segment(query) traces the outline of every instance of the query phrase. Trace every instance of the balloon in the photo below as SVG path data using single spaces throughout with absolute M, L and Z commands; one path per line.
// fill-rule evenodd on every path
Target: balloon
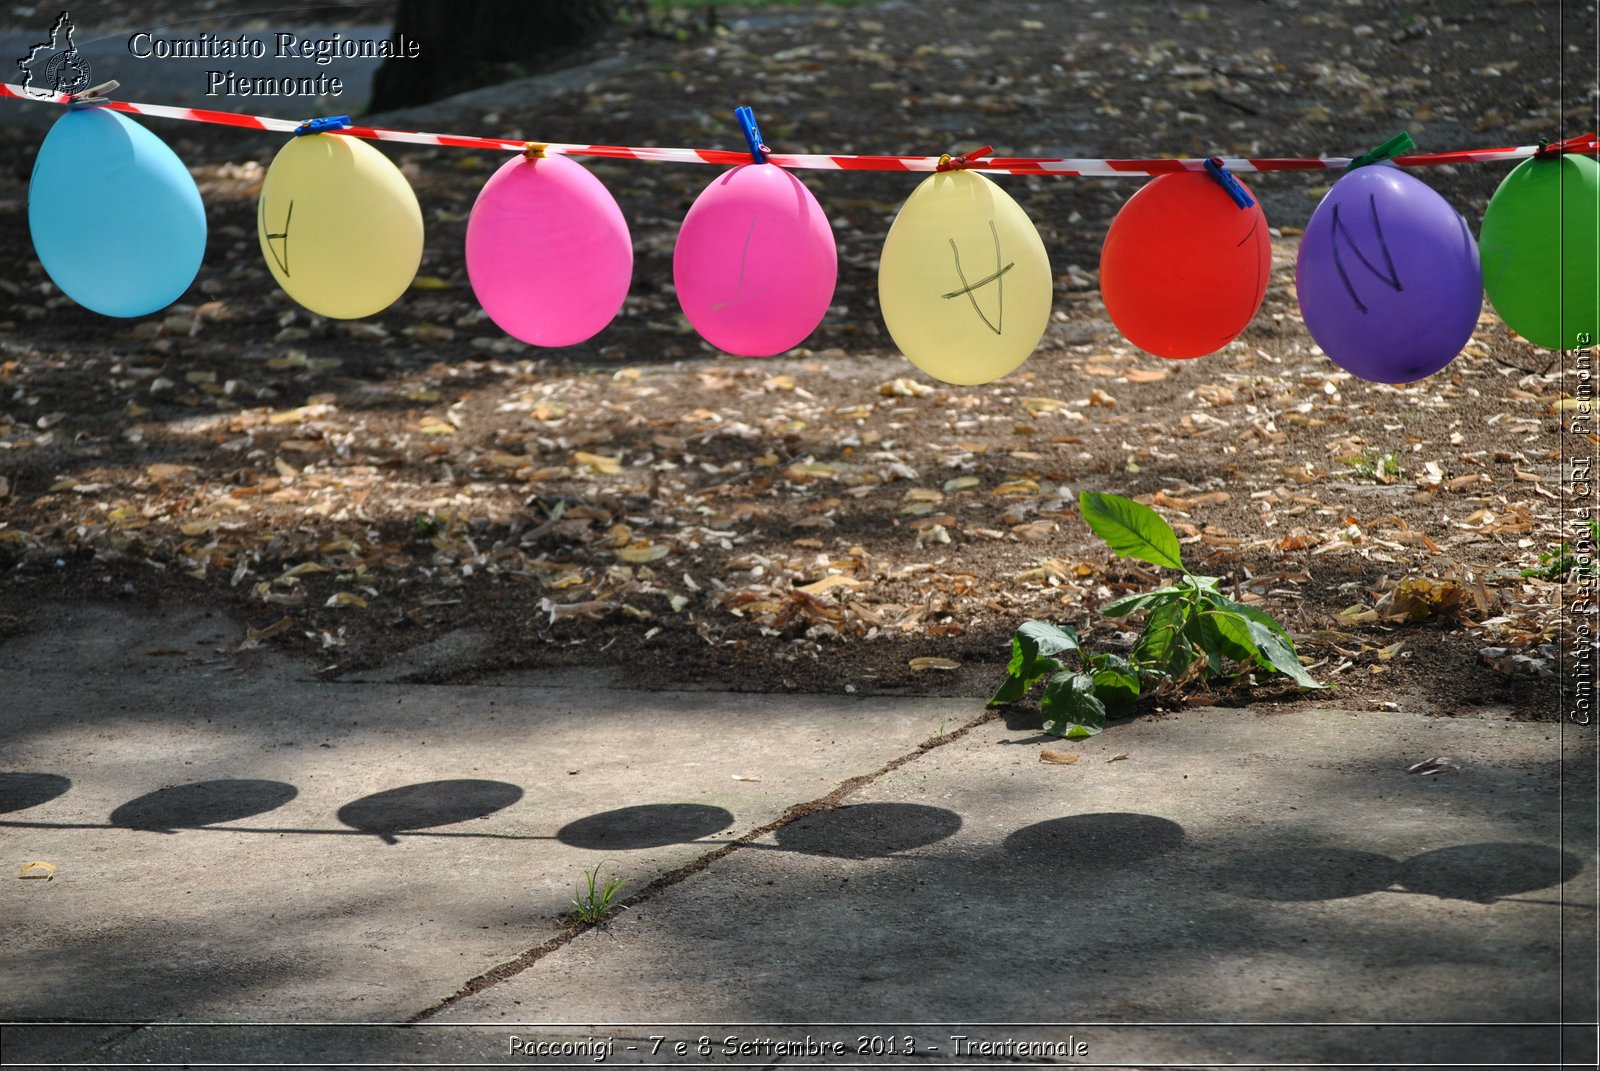
M 100 108 L 73 108 L 57 119 L 40 147 L 28 192 L 29 226 L 40 261 L 54 283 L 75 302 L 103 315 L 125 317 L 147 315 L 172 303 L 190 287 L 202 263 L 207 233 L 205 212 L 197 186 L 180 160 L 164 142 L 127 116 Z
M 1261 307 L 1270 273 L 1271 247 L 1267 222 L 1259 202 L 1242 210 L 1210 174 L 1188 172 L 1160 175 L 1137 191 L 1120 209 L 1109 228 L 1101 253 L 1100 290 L 1110 319 L 1128 340 L 1148 352 L 1170 359 L 1192 358 L 1220 350 L 1240 334 Z
M 625 300 L 631 280 L 633 253 L 628 227 L 618 206 L 601 181 L 579 163 L 558 155 L 535 159 L 512 157 L 493 174 L 479 193 L 468 220 L 465 243 L 466 263 L 471 286 L 487 315 L 508 334 L 531 344 L 549 347 L 569 346 L 594 336 L 613 319 Z
M 1510 329 L 1537 345 L 1555 349 L 1592 345 L 1600 334 L 1600 295 L 1597 291 L 1597 234 L 1600 230 L 1600 164 L 1590 157 L 1568 154 L 1549 159 L 1528 159 L 1512 170 L 1498 187 L 1485 211 L 1480 234 L 1485 288 L 1492 304 Z
M 271 275 L 292 299 L 314 313 L 334 319 L 353 319 L 375 314 L 392 304 L 408 288 L 419 267 L 424 243 L 421 210 L 409 182 L 385 156 L 359 138 L 334 134 L 311 134 L 293 137 L 276 155 L 265 176 L 258 204 L 258 238 Z
M 703 338 L 728 353 L 745 356 L 770 356 L 797 346 L 817 327 L 832 301 L 837 275 L 836 247 L 830 225 L 816 199 L 800 181 L 777 165 L 753 163 L 736 167 L 713 181 L 694 202 L 684 220 L 674 250 L 674 278 L 681 308 Z
M 1334 184 L 1313 213 L 1301 243 L 1295 274 L 1300 306 L 1309 333 L 1335 363 L 1362 379 L 1387 383 L 1411 383 L 1437 372 L 1454 359 L 1472 335 L 1482 304 L 1482 285 L 1476 246 L 1463 218 L 1435 190 L 1386 162 L 1350 170 Z
M 1053 295 L 1053 281 L 1045 248 L 1032 221 L 1007 193 L 986 177 L 968 170 L 935 173 L 919 184 L 901 208 L 886 237 L 879 269 L 879 299 L 884 320 L 895 342 L 910 361 L 932 377 L 953 384 L 970 385 L 993 381 L 1016 369 L 1032 353 L 1047 326 Z

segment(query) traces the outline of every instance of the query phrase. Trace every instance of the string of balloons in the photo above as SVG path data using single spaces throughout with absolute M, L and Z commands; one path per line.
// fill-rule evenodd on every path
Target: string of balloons
M 879 307 L 892 339 L 911 362 L 936 380 L 969 386 L 1012 373 L 1034 352 L 1048 325 L 1055 287 L 1047 250 L 1028 213 L 983 170 L 1074 175 L 1119 162 L 992 159 L 990 149 L 941 157 L 784 157 L 768 148 L 748 107 L 736 112 L 749 152 L 543 145 L 358 128 L 342 117 L 301 122 L 63 97 L 70 106 L 43 139 L 29 188 L 28 222 L 40 263 L 61 292 L 91 311 L 118 318 L 147 315 L 179 299 L 199 273 L 206 240 L 205 210 L 196 184 L 171 147 L 124 113 L 138 111 L 294 133 L 266 170 L 257 205 L 257 236 L 268 270 L 292 300 L 324 318 L 356 319 L 376 314 L 400 299 L 421 266 L 424 227 L 420 204 L 406 176 L 366 138 L 519 148 L 482 186 L 468 218 L 464 253 L 470 286 L 490 320 L 511 336 L 541 348 L 571 346 L 598 335 L 620 312 L 632 282 L 633 246 L 626 219 L 605 185 L 570 155 L 696 154 L 697 162 L 733 163 L 698 195 L 680 227 L 672 264 L 682 312 L 705 341 L 730 354 L 762 358 L 791 350 L 814 332 L 831 305 L 838 275 L 832 226 L 812 191 L 777 160 L 805 165 L 929 171 L 902 205 L 885 238 L 878 274 Z M 1112 218 L 1100 255 L 1100 288 L 1109 318 L 1133 345 L 1165 359 L 1189 359 L 1216 352 L 1238 337 L 1261 309 L 1270 275 L 1270 232 L 1261 204 L 1233 171 L 1339 166 L 1343 171 L 1313 211 L 1297 253 L 1296 291 L 1307 331 L 1332 361 L 1360 378 L 1384 383 L 1413 383 L 1443 369 L 1471 339 L 1485 294 L 1509 328 L 1540 347 L 1590 346 L 1600 332 L 1600 147 L 1592 134 L 1550 146 L 1406 156 L 1412 141 L 1403 135 L 1355 159 L 1136 161 L 1108 173 L 1154 174 Z M 1458 211 L 1400 164 L 1521 158 L 1489 201 L 1477 239 Z M 91 173 L 111 196 L 83 197 L 78 180 Z

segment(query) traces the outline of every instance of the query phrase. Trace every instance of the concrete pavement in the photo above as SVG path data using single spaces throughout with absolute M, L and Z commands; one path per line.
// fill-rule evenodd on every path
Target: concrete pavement
M 237 651 L 243 627 L 196 611 L 156 618 L 111 605 L 40 612 L 31 633 L 0 644 L 0 858 L 11 871 L 0 885 L 0 1000 L 5 1062 L 586 1063 L 805 1063 L 1181 1062 L 1546 1063 L 1592 1057 L 1594 1032 L 1548 1024 L 1594 1019 L 1594 737 L 1578 727 L 1317 709 L 1197 710 L 1122 724 L 1087 742 L 1057 742 L 983 713 L 974 700 L 642 692 L 590 687 L 326 683 L 263 650 Z M 570 926 L 570 900 L 594 866 L 624 879 L 628 908 L 595 930 Z M 33 859 L 58 867 L 53 881 L 14 878 Z M 1444 773 L 1406 773 L 1407 766 L 1442 755 Z M 1071 765 L 1040 762 L 1044 748 L 1078 754 Z

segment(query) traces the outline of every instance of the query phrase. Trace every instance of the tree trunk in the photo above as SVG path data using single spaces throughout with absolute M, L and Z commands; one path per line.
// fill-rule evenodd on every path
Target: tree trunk
M 529 74 L 551 57 L 596 37 L 615 20 L 614 0 L 398 0 L 393 31 L 418 44 L 417 59 L 387 59 L 376 73 L 370 111 L 380 112 L 422 104 L 457 93 Z

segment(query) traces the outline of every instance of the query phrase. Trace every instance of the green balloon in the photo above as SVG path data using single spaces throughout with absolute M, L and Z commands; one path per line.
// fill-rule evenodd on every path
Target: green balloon
M 1588 156 L 1569 154 L 1546 159 L 1527 159 L 1509 173 L 1490 200 L 1483 219 L 1479 245 L 1486 294 L 1509 328 L 1537 345 L 1558 350 L 1593 345 L 1600 334 L 1600 164 Z

